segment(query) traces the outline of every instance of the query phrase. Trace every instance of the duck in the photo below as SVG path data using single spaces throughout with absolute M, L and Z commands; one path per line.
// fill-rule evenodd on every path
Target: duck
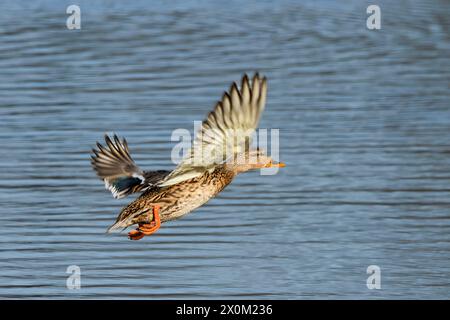
M 258 72 L 250 79 L 246 73 L 241 77 L 240 86 L 235 82 L 216 104 L 214 108 L 202 123 L 192 144 L 190 149 L 173 170 L 157 170 L 143 171 L 131 157 L 126 139 L 114 136 L 105 135 L 105 144 L 97 142 L 91 153 L 91 164 L 98 177 L 104 182 L 106 189 L 110 190 L 114 198 L 120 199 L 132 194 L 141 193 L 137 198 L 122 209 L 114 224 L 107 229 L 108 233 L 124 229 L 136 225 L 128 234 L 130 240 L 139 240 L 154 233 L 160 228 L 162 223 L 178 219 L 207 203 L 231 183 L 238 174 L 264 168 L 280 168 L 286 165 L 281 162 L 276 162 L 261 149 L 250 147 L 252 138 L 257 129 L 261 115 L 265 108 L 268 86 L 266 77 L 260 77 Z

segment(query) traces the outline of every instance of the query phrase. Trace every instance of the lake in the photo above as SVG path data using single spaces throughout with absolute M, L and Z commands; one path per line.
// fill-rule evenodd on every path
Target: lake
M 450 3 L 446 1 L 376 1 L 381 9 L 381 30 L 366 29 L 368 1 L 294 1 L 223 2 L 190 1 L 165 2 L 76 1 L 81 9 L 81 30 L 66 29 L 66 8 L 73 2 L 52 0 L 31 2 L 5 1 L 0 2 L 0 146 L 0 298 L 199 299 L 448 299 L 450 290 Z M 105 234 L 121 210 L 134 197 L 114 200 L 90 167 L 90 150 L 107 132 L 126 137 L 135 160 L 144 169 L 171 169 L 172 131 L 180 127 L 193 131 L 193 121 L 202 120 L 233 81 L 238 81 L 243 73 L 258 71 L 269 78 L 269 93 L 260 128 L 280 129 L 280 160 L 288 164 L 275 176 L 262 176 L 256 172 L 243 174 L 206 205 L 179 220 L 164 224 L 157 233 L 140 241 L 129 241 L 125 234 Z M 79 266 L 81 273 L 81 289 L 69 290 L 66 285 L 68 266 Z M 379 266 L 382 289 L 367 289 L 368 266 Z

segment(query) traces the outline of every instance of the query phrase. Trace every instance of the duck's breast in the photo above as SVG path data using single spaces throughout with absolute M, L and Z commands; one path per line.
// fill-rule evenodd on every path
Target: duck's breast
M 161 217 L 162 221 L 167 221 L 177 219 L 203 205 L 225 188 L 233 179 L 233 175 L 216 170 L 211 173 L 206 172 L 205 174 L 198 178 L 192 179 L 172 186 L 167 189 L 163 197 L 157 201 L 161 208 Z

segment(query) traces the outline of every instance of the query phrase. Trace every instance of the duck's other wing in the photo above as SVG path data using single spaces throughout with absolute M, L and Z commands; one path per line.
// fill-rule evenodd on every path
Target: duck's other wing
M 104 181 L 106 189 L 109 189 L 115 198 L 122 198 L 133 193 L 143 191 L 150 187 L 155 185 L 164 179 L 170 172 L 165 170 L 151 171 L 144 171 L 139 168 L 131 157 L 129 151 L 127 143 L 125 139 L 120 140 L 115 134 L 112 140 L 109 136 L 105 135 L 106 147 L 97 142 L 97 149 L 92 150 L 91 160 L 92 166 L 96 173 Z

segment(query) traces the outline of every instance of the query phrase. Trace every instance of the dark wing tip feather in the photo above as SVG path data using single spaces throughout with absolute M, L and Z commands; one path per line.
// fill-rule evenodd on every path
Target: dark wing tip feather
M 120 140 L 115 134 L 112 141 L 108 135 L 105 135 L 106 146 L 103 146 L 100 142 L 96 142 L 97 149 L 92 149 L 91 161 L 94 169 L 101 178 L 104 179 L 112 176 L 121 175 L 126 175 L 141 174 L 142 172 L 136 165 Z
M 241 91 L 244 86 L 245 85 L 249 87 L 250 88 L 249 82 L 249 78 L 247 74 L 244 74 L 243 78 L 242 76 L 241 85 Z
M 240 91 L 236 82 L 233 82 L 233 83 L 231 87 L 230 92 L 231 94 L 234 90 L 236 92 L 238 96 L 241 103 L 242 103 L 242 98 L 241 91 Z

